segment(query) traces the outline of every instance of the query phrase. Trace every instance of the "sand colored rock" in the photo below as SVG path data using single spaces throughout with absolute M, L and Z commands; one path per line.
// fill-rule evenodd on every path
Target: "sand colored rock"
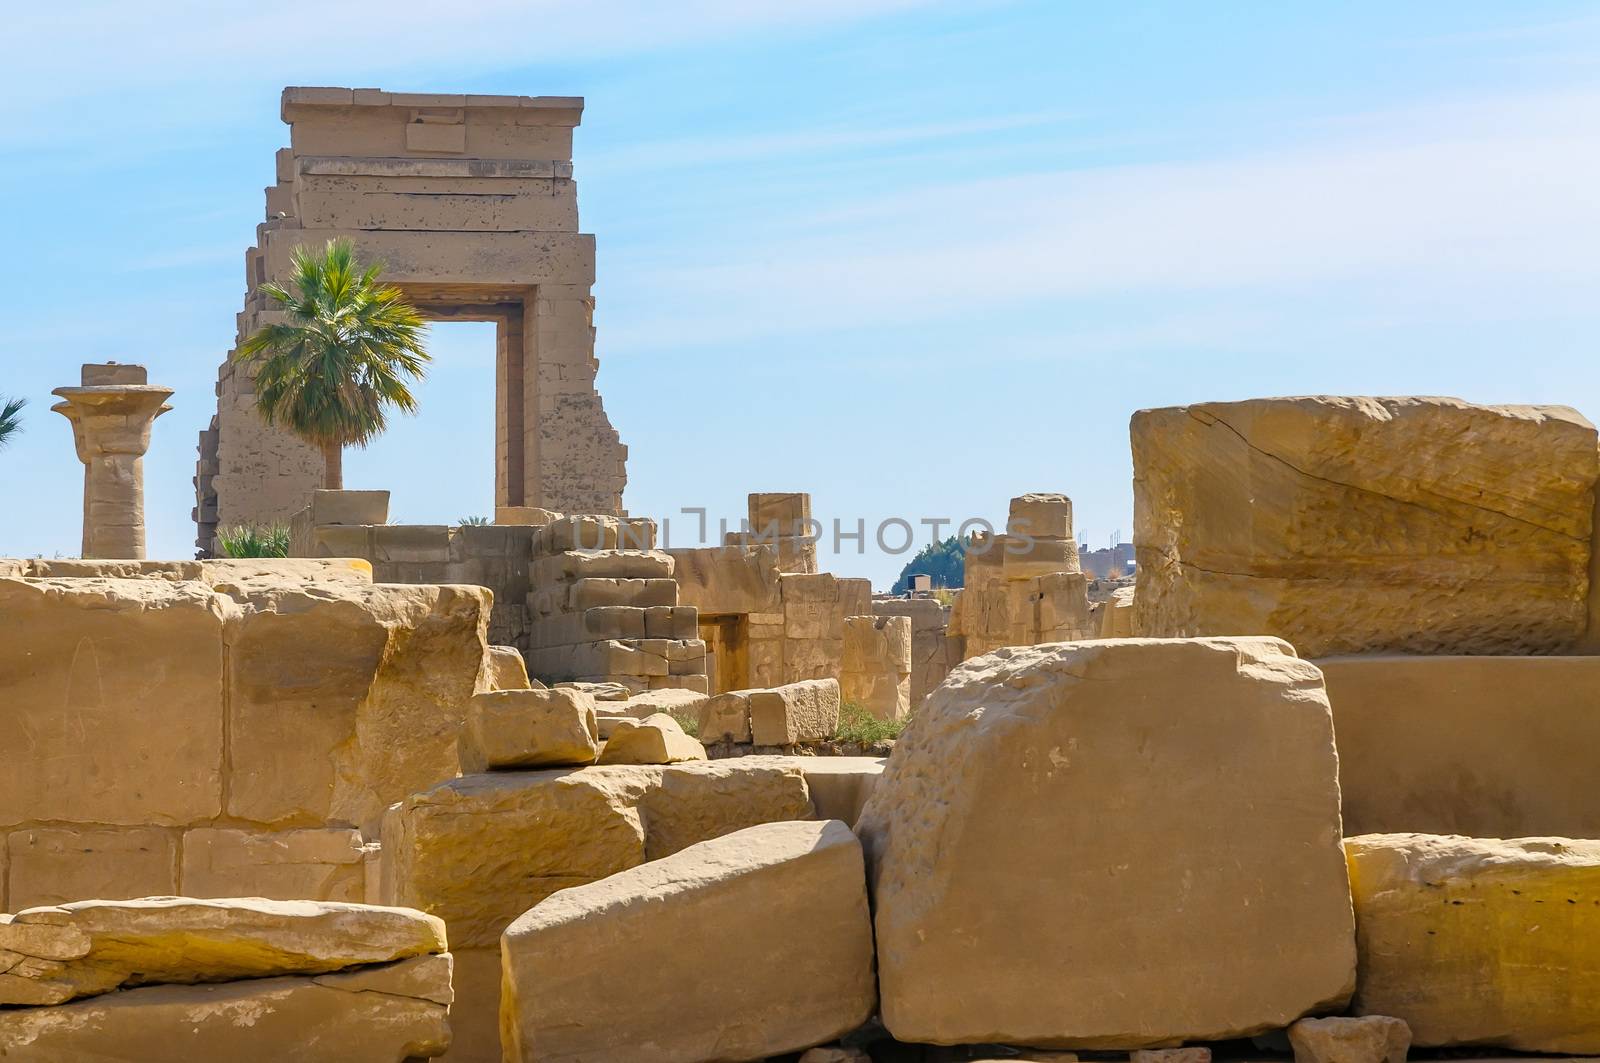
M 1497 838 L 1550 836 L 1600 838 L 1600 789 L 1595 788 L 1592 750 L 1600 747 L 1600 657 L 1374 656 L 1325 659 L 1317 662 L 1324 674 L 1338 737 L 1344 824 L 1350 834 L 1415 832 Z
M 256 896 L 280 900 L 311 899 L 356 902 L 366 901 L 366 867 L 370 855 L 359 832 L 349 828 L 311 828 L 278 832 L 201 828 L 185 832 L 181 841 L 182 861 L 178 888 L 185 896 L 202 897 Z
M 624 1058 L 637 1061 L 757 1060 L 835 1039 L 866 1021 L 875 1006 L 872 941 L 860 846 L 843 822 L 761 824 L 699 845 L 596 883 L 561 891 L 532 908 L 508 927 L 503 939 L 502 1041 L 507 1059 L 551 1061 Z
M 497 769 L 578 766 L 594 763 L 599 746 L 594 701 L 586 692 L 572 689 L 550 690 L 495 690 L 475 694 L 468 705 L 460 752 L 464 772 Z
M 1595 427 L 1566 406 L 1478 406 L 1447 398 L 1303 397 L 1141 410 L 1132 419 L 1137 565 L 1136 631 L 1149 636 L 1268 634 L 1286 638 L 1306 657 L 1362 652 L 1505 654 L 1561 652 L 1584 633 L 1595 481 L 1600 468 Z
M 521 653 L 513 646 L 489 646 L 485 660 L 486 678 L 489 690 L 525 690 L 533 688 Z
M 1099 631 L 1099 638 L 1123 638 L 1134 637 L 1134 587 L 1121 587 L 1111 593 L 1110 597 L 1100 606 L 1099 614 L 1101 625 Z
M 1549 838 L 1503 840 L 1412 834 L 1354 836 L 1346 842 L 1357 921 L 1359 976 L 1353 1009 L 1356 1013 L 1403 1018 L 1418 1046 L 1495 1045 L 1525 1051 L 1588 1055 L 1600 1051 L 1600 962 L 1600 841 Z
M 886 758 L 830 756 L 796 756 L 781 758 L 797 765 L 804 774 L 817 819 L 838 819 L 854 827 L 873 789 L 881 778 L 886 762 Z
M 749 743 L 751 739 L 749 696 L 753 691 L 739 690 L 717 694 L 699 703 L 697 735 L 704 742 L 720 742 Z
M 1287 1033 L 1295 1055 L 1295 1063 L 1405 1063 L 1411 1040 L 1410 1029 L 1403 1020 L 1386 1016 L 1371 1015 L 1360 1017 L 1305 1018 L 1291 1025 Z
M 933 598 L 877 598 L 872 603 L 873 614 L 880 616 L 907 616 L 912 624 L 910 705 L 912 712 L 943 679 L 961 656 L 959 644 L 949 637 L 950 608 Z
M 1212 1063 L 1212 1049 L 1196 1046 L 1179 1048 L 1135 1050 L 1129 1054 L 1129 1063 Z
M 11 832 L 5 841 L 8 887 L 5 905 L 12 910 L 68 902 L 86 897 L 121 899 L 170 894 L 177 891 L 176 867 L 177 831 L 162 828 L 116 827 L 105 828 L 67 826 L 28 828 Z
M 635 723 L 621 721 L 614 726 L 598 758 L 598 763 L 611 765 L 630 764 L 669 764 L 706 759 L 705 749 L 697 740 L 687 735 L 673 717 L 664 713 L 657 713 Z
M 841 701 L 858 705 L 880 720 L 902 720 L 911 711 L 912 621 L 908 616 L 848 616 L 844 622 L 843 654 L 839 680 Z
M 837 679 L 825 678 L 800 681 L 774 688 L 751 691 L 748 699 L 751 721 L 751 735 L 755 745 L 780 746 L 819 742 L 832 735 L 839 722 L 840 688 Z
M 6 725 L 0 732 L 6 768 L 0 772 L 0 824 L 18 824 L 33 821 L 172 826 L 215 817 L 222 812 L 224 626 L 236 622 L 238 606 L 200 584 L 150 579 L 0 579 L 0 689 L 5 692 Z M 91 764 L 116 785 L 91 785 L 84 765 Z
M 451 956 L 445 953 L 330 974 L 252 979 L 207 985 L 161 985 L 122 991 L 51 1007 L 0 1010 L 0 1056 L 23 1063 L 61 1063 L 68 1060 L 101 1063 L 143 1063 L 172 1059 L 272 1063 L 289 1058 L 306 1063 L 396 1063 L 441 1055 L 450 1044 Z
M 1116 640 L 1001 650 L 958 666 L 915 716 L 870 796 L 858 826 L 873 868 L 883 1021 L 899 1041 L 945 1043 L 997 1041 L 1048 1047 L 1135 1047 L 1242 1036 L 1285 1025 L 1313 1009 L 1335 1007 L 1347 999 L 1354 982 L 1353 927 L 1340 835 L 1337 766 L 1330 715 L 1319 672 L 1276 639 Z M 1195 978 L 1221 955 L 1231 956 L 1228 978 Z
M 483 664 L 490 593 L 478 587 L 374 585 L 260 589 L 245 595 L 246 612 L 231 630 L 228 646 L 228 711 L 231 746 L 228 814 L 244 819 L 281 826 L 344 822 L 373 832 L 385 808 L 397 799 L 455 774 L 459 767 L 458 736 Z
M 445 926 L 439 919 L 412 910 L 330 902 L 268 901 L 257 897 L 216 900 L 162 897 L 128 901 L 92 901 L 24 910 L 0 925 L 0 1004 L 54 1004 L 127 986 L 211 982 L 289 974 L 316 974 L 445 951 Z
M 708 839 L 759 823 L 809 818 L 813 813 L 804 774 L 793 758 L 745 757 L 661 766 L 604 765 L 585 769 L 495 773 L 458 778 L 398 803 L 384 820 L 382 857 L 384 900 L 438 915 L 448 923 L 451 943 L 459 948 L 492 946 L 511 919 L 557 890 L 604 877 Z

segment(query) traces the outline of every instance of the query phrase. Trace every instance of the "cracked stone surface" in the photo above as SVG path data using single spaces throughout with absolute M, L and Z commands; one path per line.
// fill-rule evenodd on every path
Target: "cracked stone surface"
M 0 916 L 0 1005 L 51 1005 L 135 985 L 204 983 L 294 974 L 318 974 L 445 951 L 445 926 L 439 918 L 409 909 L 332 902 L 272 901 L 254 898 L 211 900 L 164 897 L 125 901 L 92 901 L 26 910 L 14 916 Z
M 1585 632 L 1595 483 L 1600 471 L 1595 427 L 1570 408 L 1551 406 L 1479 406 L 1448 398 L 1301 397 L 1141 410 L 1132 419 L 1138 588 L 1134 600 L 1136 634 L 1160 637 L 1267 634 L 1287 639 L 1305 657 L 1374 652 L 1485 654 L 1551 653 L 1570 647 Z

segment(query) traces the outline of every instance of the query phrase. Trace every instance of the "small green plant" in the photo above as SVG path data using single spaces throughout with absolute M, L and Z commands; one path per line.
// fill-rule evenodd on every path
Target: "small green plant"
M 668 712 L 680 726 L 686 735 L 697 738 L 699 725 L 698 715 L 681 710 Z
M 218 532 L 218 538 L 225 554 L 230 558 L 283 558 L 288 556 L 291 542 L 289 527 L 282 524 L 265 525 L 240 525 L 223 529 Z
M 898 738 L 910 720 L 883 720 L 876 717 L 857 702 L 845 702 L 841 705 L 839 722 L 833 736 L 837 741 L 858 743 L 869 746 L 884 741 Z
M 460 519 L 461 526 L 487 526 L 492 523 L 489 518 L 482 516 L 468 516 Z

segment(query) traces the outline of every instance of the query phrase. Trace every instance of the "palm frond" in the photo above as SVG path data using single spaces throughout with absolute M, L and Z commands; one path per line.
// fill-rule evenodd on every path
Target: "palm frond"
M 384 431 L 389 408 L 412 414 L 418 408 L 411 386 L 424 377 L 430 358 L 424 346 L 426 323 L 397 287 L 381 283 L 381 263 L 358 264 L 350 240 L 333 240 L 320 253 L 296 247 L 291 259 L 289 288 L 267 283 L 257 289 L 285 310 L 288 322 L 264 326 L 239 345 L 233 359 L 254 366 L 257 408 L 268 423 L 281 424 L 315 445 L 362 446 Z
M 25 398 L 11 398 L 0 400 L 0 448 L 6 446 L 12 437 L 19 433 L 21 429 L 21 412 L 28 402 Z

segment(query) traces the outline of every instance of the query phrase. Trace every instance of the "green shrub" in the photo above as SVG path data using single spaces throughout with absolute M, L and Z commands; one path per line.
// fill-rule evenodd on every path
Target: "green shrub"
M 841 706 L 839 722 L 833 736 L 837 741 L 858 743 L 869 746 L 883 741 L 897 739 L 904 730 L 909 720 L 890 721 L 878 719 L 857 702 L 844 702 Z
M 670 716 L 678 723 L 687 736 L 698 738 L 698 729 L 699 723 L 698 714 L 683 710 L 669 711 Z
M 289 527 L 282 524 L 265 525 L 242 525 L 221 529 L 218 533 L 218 538 L 226 556 L 230 558 L 284 558 L 288 556 L 291 542 Z

